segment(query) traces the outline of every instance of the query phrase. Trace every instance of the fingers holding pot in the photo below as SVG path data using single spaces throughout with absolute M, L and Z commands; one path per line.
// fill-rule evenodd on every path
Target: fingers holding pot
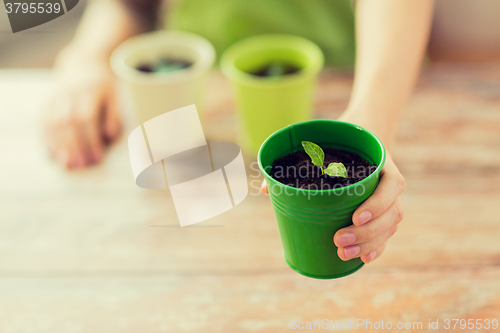
M 359 257 L 363 258 L 364 257 L 370 261 L 374 260 L 375 256 L 371 253 L 376 250 L 387 242 L 387 241 L 397 230 L 397 226 L 394 227 L 384 232 L 377 237 L 367 242 L 359 244 L 347 246 L 348 247 L 340 247 L 337 252 L 339 257 L 344 261 Z M 368 257 L 365 256 L 368 255 Z
M 385 165 L 380 174 L 380 181 L 375 191 L 361 206 L 357 208 L 353 215 L 353 222 L 355 226 L 360 226 L 380 216 L 390 208 L 396 200 L 401 195 L 405 188 L 405 180 L 392 160 L 389 155 Z
M 261 185 L 261 193 L 267 195 L 269 194 L 267 186 L 266 180 L 264 179 Z
M 361 260 L 366 264 L 367 264 L 378 258 L 384 251 L 387 244 L 387 242 L 384 243 L 384 244 L 380 246 L 375 250 L 366 255 L 361 257 Z
M 372 261 L 380 255 L 380 251 L 370 256 L 365 256 L 376 250 L 392 236 L 397 231 L 397 226 L 403 219 L 402 197 L 398 197 L 394 203 L 389 208 L 389 209 L 380 216 L 369 222 L 361 226 L 352 225 L 338 231 L 335 235 L 333 240 L 338 249 L 338 255 L 343 260 L 348 260 L 356 257 L 360 257 L 368 262 Z

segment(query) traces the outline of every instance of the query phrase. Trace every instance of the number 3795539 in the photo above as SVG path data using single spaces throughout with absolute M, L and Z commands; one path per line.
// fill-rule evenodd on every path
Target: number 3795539
M 475 329 L 497 329 L 499 326 L 499 321 L 496 319 L 467 319 L 469 320 L 461 319 L 444 319 L 444 329 L 470 329 L 468 330 Z
M 54 4 L 50 3 L 5 3 L 7 14 L 14 13 L 32 13 L 30 14 L 41 13 L 39 14 L 46 13 L 48 14 L 53 13 L 59 13 L 61 10 L 61 6 L 58 2 Z

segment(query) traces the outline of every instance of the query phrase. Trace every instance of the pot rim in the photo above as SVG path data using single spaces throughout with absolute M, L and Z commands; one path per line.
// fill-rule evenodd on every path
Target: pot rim
M 215 58 L 215 51 L 211 43 L 201 36 L 188 32 L 173 30 L 161 30 L 141 34 L 131 37 L 118 46 L 112 53 L 110 59 L 110 66 L 115 75 L 119 78 L 123 80 L 140 84 L 151 85 L 174 84 L 191 80 L 202 75 L 212 68 Z M 164 48 L 168 46 L 189 48 L 198 54 L 198 58 L 190 67 L 178 73 L 173 73 L 166 75 L 155 75 L 138 71 L 127 64 L 127 59 L 136 52 L 146 48 Z
M 321 70 L 324 62 L 323 51 L 313 42 L 305 38 L 299 36 L 288 34 L 264 34 L 246 38 L 233 44 L 225 50 L 220 59 L 220 69 L 225 76 L 232 81 L 239 84 L 252 87 L 279 88 L 283 87 L 314 78 Z M 298 72 L 292 75 L 286 76 L 277 80 L 271 80 L 253 75 L 241 70 L 235 66 L 235 61 L 251 51 L 254 52 L 277 49 L 278 48 L 288 49 L 305 54 L 310 60 L 309 64 L 305 66 Z
M 342 192 L 360 185 L 362 185 L 368 182 L 379 174 L 385 163 L 386 157 L 386 150 L 381 140 L 371 131 L 361 126 L 350 123 L 337 120 L 321 119 L 317 119 L 313 120 L 310 120 L 293 124 L 283 128 L 275 132 L 268 137 L 261 146 L 258 153 L 257 159 L 260 171 L 264 176 L 267 181 L 271 181 L 275 185 L 283 187 L 287 190 L 285 193 L 289 190 L 295 192 L 294 194 L 316 193 L 327 194 L 336 194 L 336 192 Z M 377 165 L 377 168 L 367 177 L 360 181 L 347 186 L 325 190 L 316 190 L 302 189 L 290 186 L 277 181 L 268 173 L 262 165 L 261 156 L 263 148 L 273 136 L 277 135 L 278 133 L 288 131 L 289 127 L 301 124 L 312 123 L 317 123 L 319 122 L 331 122 L 340 124 L 343 126 L 348 126 L 368 133 L 378 144 L 381 149 L 382 156 L 380 161 Z

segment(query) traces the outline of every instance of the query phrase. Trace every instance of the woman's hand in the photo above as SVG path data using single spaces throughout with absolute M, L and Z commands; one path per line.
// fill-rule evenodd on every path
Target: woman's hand
M 401 195 L 405 188 L 405 180 L 394 163 L 389 152 L 387 151 L 385 165 L 381 171 L 379 184 L 373 194 L 357 208 L 352 217 L 353 224 L 336 232 L 333 241 L 338 248 L 338 255 L 343 261 L 358 257 L 365 263 L 369 263 L 379 257 L 384 251 L 387 241 L 397 230 L 398 224 L 402 221 L 404 214 Z M 389 129 L 384 118 L 376 117 L 348 110 L 338 119 L 340 120 L 356 124 L 373 131 L 384 143 L 388 149 L 394 139 L 395 134 L 393 129 Z M 265 180 L 261 188 L 262 193 L 269 194 Z
M 379 2 L 364 0 L 358 0 L 356 4 L 356 62 L 353 88 L 348 107 L 339 119 L 362 126 L 374 132 L 382 141 L 388 150 L 395 137 L 399 116 L 410 96 L 418 76 L 432 20 L 433 0 L 409 1 L 390 0 Z M 359 257 L 366 263 L 370 262 L 379 257 L 384 250 L 388 239 L 396 232 L 398 223 L 403 219 L 403 212 L 401 194 L 406 186 L 404 180 L 388 152 L 385 165 L 381 171 L 379 184 L 375 191 L 354 213 L 352 218 L 354 225 L 339 230 L 335 235 L 333 241 L 338 247 L 338 256 L 344 260 Z M 268 193 L 264 182 L 261 192 Z
M 106 145 L 116 139 L 120 133 L 121 123 L 114 90 L 113 76 L 106 62 L 94 60 L 83 60 L 66 63 L 60 68 L 56 68 L 56 81 L 51 98 L 45 109 L 44 116 L 44 122 L 45 136 L 50 153 L 59 164 L 67 168 L 82 168 L 100 162 L 103 156 Z
M 352 218 L 353 224 L 336 232 L 333 240 L 338 249 L 338 255 L 343 260 L 348 260 L 359 256 L 364 263 L 368 263 L 379 257 L 383 252 L 389 238 L 397 231 L 398 225 L 403 219 L 404 213 L 402 202 L 401 195 L 405 188 L 405 180 L 394 163 L 389 153 L 387 153 L 386 162 L 380 174 L 380 181 L 374 193 L 362 204 L 355 211 Z
M 404 214 L 401 195 L 405 188 L 405 180 L 394 163 L 389 153 L 387 153 L 385 165 L 381 171 L 380 176 L 380 181 L 375 191 L 354 213 L 352 217 L 353 225 L 339 230 L 334 236 L 333 240 L 338 249 L 338 256 L 343 260 L 347 260 L 358 257 L 365 263 L 369 263 L 377 258 L 382 254 L 389 239 L 397 230 L 399 223 L 403 220 Z M 269 194 L 265 180 L 262 182 L 261 192 L 264 194 Z
M 121 124 L 114 91 L 113 76 L 108 65 L 110 55 L 118 45 L 130 37 L 153 29 L 156 25 L 162 1 L 156 0 L 115 0 L 109 1 L 89 0 L 83 16 L 73 40 L 59 55 L 55 65 L 57 81 L 52 98 L 46 108 L 44 118 L 47 143 L 52 156 L 62 165 L 69 168 L 84 167 L 99 162 L 102 158 L 106 145 L 116 139 L 120 132 Z

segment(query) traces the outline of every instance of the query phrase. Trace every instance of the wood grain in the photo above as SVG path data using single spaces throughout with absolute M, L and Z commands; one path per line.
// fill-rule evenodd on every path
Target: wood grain
M 135 187 L 129 164 L 125 136 L 110 149 L 103 164 L 83 171 L 64 172 L 48 158 L 43 144 L 40 127 L 40 111 L 50 87 L 50 71 L 0 71 L 0 296 L 0 332 L 287 332 L 291 319 L 310 321 L 325 319 L 336 321 L 361 318 L 373 321 L 422 321 L 424 326 L 431 320 L 451 318 L 495 318 L 500 312 L 500 219 L 498 213 L 500 198 L 500 63 L 476 65 L 431 65 L 424 70 L 415 94 L 402 117 L 397 146 L 393 154 L 408 183 L 404 198 L 406 217 L 383 256 L 354 275 L 339 280 L 323 281 L 305 278 L 291 271 L 284 262 L 277 228 L 268 198 L 258 194 L 259 179 L 252 157 L 245 156 L 251 193 L 242 204 L 220 216 L 187 228 L 179 228 L 169 191 L 145 190 Z M 218 72 L 211 79 L 204 119 L 204 130 L 209 141 L 237 141 L 238 121 L 229 85 Z M 346 108 L 352 83 L 351 73 L 330 71 L 322 74 L 317 92 L 316 113 L 317 118 L 335 118 Z M 134 125 L 127 113 L 127 133 Z

